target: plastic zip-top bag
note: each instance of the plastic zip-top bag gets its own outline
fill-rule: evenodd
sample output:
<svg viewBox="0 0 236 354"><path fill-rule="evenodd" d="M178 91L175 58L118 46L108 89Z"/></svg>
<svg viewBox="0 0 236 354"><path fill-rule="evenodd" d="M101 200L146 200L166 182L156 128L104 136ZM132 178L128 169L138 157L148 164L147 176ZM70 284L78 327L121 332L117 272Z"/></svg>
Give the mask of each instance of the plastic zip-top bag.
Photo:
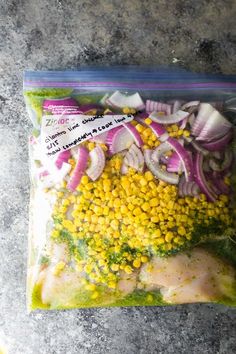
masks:
<svg viewBox="0 0 236 354"><path fill-rule="evenodd" d="M235 224L234 121L236 108L236 76L229 76L194 74L183 71L159 70L143 68L93 69L71 72L26 72L24 79L24 94L28 112L35 128L29 140L31 185L27 302L29 310L40 309L60 309L105 306L163 305L202 302L214 302L236 306L236 253Z"/></svg>

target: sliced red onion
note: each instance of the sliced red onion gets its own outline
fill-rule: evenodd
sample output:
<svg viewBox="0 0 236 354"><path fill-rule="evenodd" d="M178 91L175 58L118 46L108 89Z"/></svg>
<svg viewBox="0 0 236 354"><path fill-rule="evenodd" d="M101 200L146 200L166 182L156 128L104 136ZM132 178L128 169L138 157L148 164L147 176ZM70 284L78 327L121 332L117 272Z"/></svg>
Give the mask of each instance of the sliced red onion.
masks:
<svg viewBox="0 0 236 354"><path fill-rule="evenodd" d="M184 175L183 174L180 178L179 185L179 194L181 197L188 196L196 196L199 194L200 190L197 184L193 181L187 182Z"/></svg>
<svg viewBox="0 0 236 354"><path fill-rule="evenodd" d="M163 163L164 165L168 165L167 164L169 160L169 157L167 156L162 155L160 160L162 164Z"/></svg>
<svg viewBox="0 0 236 354"><path fill-rule="evenodd" d="M222 111L224 107L224 105L223 101L217 101L213 102L209 102L213 107L219 111Z"/></svg>
<svg viewBox="0 0 236 354"><path fill-rule="evenodd" d="M199 195L200 191L200 189L198 185L196 185L198 184L194 182L194 184L192 184L191 193L191 195L195 196Z"/></svg>
<svg viewBox="0 0 236 354"><path fill-rule="evenodd" d="M220 164L217 162L212 158L210 159L209 160L209 164L210 168L214 171L216 171L220 172L222 170Z"/></svg>
<svg viewBox="0 0 236 354"><path fill-rule="evenodd" d="M58 183L62 182L67 176L72 168L71 165L65 162L62 162L60 169L58 169L56 173L51 173L50 175L49 171L45 170L43 171L39 174L39 178L41 183L41 187L46 188L51 188L54 184L54 186Z"/></svg>
<svg viewBox="0 0 236 354"><path fill-rule="evenodd" d="M43 189L50 188L54 186L55 184L55 183L52 178L52 176L49 175L45 176L42 180L42 177L39 181L39 187Z"/></svg>
<svg viewBox="0 0 236 354"><path fill-rule="evenodd" d="M223 136L232 128L232 124L217 111L215 110L210 116L207 121L200 133L200 135L196 138L197 140L206 141L210 141L221 138Z"/></svg>
<svg viewBox="0 0 236 354"><path fill-rule="evenodd" d="M146 125L144 121L144 119L149 117L149 114L145 112L140 112L142 113L137 113L139 114L135 115L134 120L143 125Z"/></svg>
<svg viewBox="0 0 236 354"><path fill-rule="evenodd" d="M216 178L212 180L214 181L213 182L219 191L220 193L218 194L229 194L230 190L230 187L227 185L225 183L222 179L218 179Z"/></svg>
<svg viewBox="0 0 236 354"><path fill-rule="evenodd" d="M192 134L195 136L199 136L208 119L214 111L215 109L210 104L206 103L201 103L199 106L199 110L197 116L194 121L192 128Z"/></svg>
<svg viewBox="0 0 236 354"><path fill-rule="evenodd" d="M163 142L167 140L169 136L169 135L163 126L155 122L153 122L147 127L150 127L153 132L161 142Z"/></svg>
<svg viewBox="0 0 236 354"><path fill-rule="evenodd" d="M128 167L124 162L121 167L121 174L127 174L128 172Z"/></svg>
<svg viewBox="0 0 236 354"><path fill-rule="evenodd" d="M179 138L178 141L183 147L185 142L184 138Z"/></svg>
<svg viewBox="0 0 236 354"><path fill-rule="evenodd" d="M188 143L188 144L192 142L193 138L194 137L188 136L190 137L183 136L183 139L186 140L184 141Z"/></svg>
<svg viewBox="0 0 236 354"><path fill-rule="evenodd" d="M29 138L29 143L30 145L34 145L37 144L37 140L35 136L33 135L32 134Z"/></svg>
<svg viewBox="0 0 236 354"><path fill-rule="evenodd" d="M137 116L137 117L134 118L135 121L144 126L146 126L146 125L143 118L141 118Z"/></svg>
<svg viewBox="0 0 236 354"><path fill-rule="evenodd" d="M203 165L203 171L206 172L210 172L211 170L210 166L209 165L209 160L205 159L204 158Z"/></svg>
<svg viewBox="0 0 236 354"><path fill-rule="evenodd" d="M205 156L207 156L209 153L209 151L203 147L202 146L202 145L197 142L193 139L191 142L192 146L199 152L200 152Z"/></svg>
<svg viewBox="0 0 236 354"><path fill-rule="evenodd" d="M49 175L49 171L44 169L45 168L40 168L40 170L38 174L39 179L40 179Z"/></svg>
<svg viewBox="0 0 236 354"><path fill-rule="evenodd" d="M55 164L59 170L60 169L61 169L63 162L68 162L68 161L71 156L71 151L69 150L65 150L67 151L63 151L59 153L56 159Z"/></svg>
<svg viewBox="0 0 236 354"><path fill-rule="evenodd" d="M102 106L106 106L106 102L109 96L109 93L106 93L102 98L100 101L100 103Z"/></svg>
<svg viewBox="0 0 236 354"><path fill-rule="evenodd" d="M144 158L142 153L137 147L134 143L126 154L123 161L122 169L122 173L127 173L128 169L128 167L132 167L133 168L139 172L143 172L144 164Z"/></svg>
<svg viewBox="0 0 236 354"><path fill-rule="evenodd" d="M193 113L189 116L188 121L188 122L191 128L192 128L195 121L195 114Z"/></svg>
<svg viewBox="0 0 236 354"><path fill-rule="evenodd" d="M78 147L78 157L76 165L73 171L73 173L67 185L67 186L69 190L74 191L79 184L81 179L84 174L87 167L88 160L89 156L89 154L88 150L82 145Z"/></svg>
<svg viewBox="0 0 236 354"><path fill-rule="evenodd" d="M129 148L129 147L133 144L134 140L132 136L128 130L122 126L111 129L112 130L108 131L106 142L109 147L109 153L114 154Z"/></svg>
<svg viewBox="0 0 236 354"><path fill-rule="evenodd" d="M231 129L232 125L229 121L225 118L213 107L207 103L201 103L199 107L199 111L197 116L192 127L192 134L197 137L196 140L209 141L220 138L223 136Z"/></svg>
<svg viewBox="0 0 236 354"><path fill-rule="evenodd" d="M231 167L233 160L233 152L231 150L227 149L225 152L225 154L223 162L221 168L222 166L222 171L226 170Z"/></svg>
<svg viewBox="0 0 236 354"><path fill-rule="evenodd" d="M135 155L136 154L138 162L138 170L139 172L143 172L144 166L144 157L142 151L134 144L130 147L129 152L134 151Z"/></svg>
<svg viewBox="0 0 236 354"><path fill-rule="evenodd" d="M121 108L127 107L136 109L137 110L141 110L145 108L144 102L143 102L141 97L137 91L135 94L127 96L123 94L119 91L115 91L106 101L108 104L114 107Z"/></svg>
<svg viewBox="0 0 236 354"><path fill-rule="evenodd" d="M140 117L138 118L144 119L150 116L149 115L147 112L139 112L139 113L135 115L135 118Z"/></svg>
<svg viewBox="0 0 236 354"><path fill-rule="evenodd" d="M78 148L76 147L74 147L70 149L71 153L71 154L76 161L78 153Z"/></svg>
<svg viewBox="0 0 236 354"><path fill-rule="evenodd" d="M224 153L224 158L222 163L221 163L213 158L212 157L209 161L209 165L213 171L220 172L222 172L229 169L230 168L233 161L233 154L231 150L227 149Z"/></svg>
<svg viewBox="0 0 236 354"><path fill-rule="evenodd" d="M137 145L137 146L141 147L144 144L142 139L139 133L135 127L136 126L134 126L130 123L124 123L123 126L129 131L132 136L134 140Z"/></svg>
<svg viewBox="0 0 236 354"><path fill-rule="evenodd" d="M198 108L198 107L200 103L200 101L190 101L182 105L181 110L185 110L191 108Z"/></svg>
<svg viewBox="0 0 236 354"><path fill-rule="evenodd" d="M162 124L170 124L177 123L183 120L184 119L189 117L189 113L184 111L183 111L180 110L175 113L168 115L161 115L156 112L155 111L150 114L150 118L155 122Z"/></svg>
<svg viewBox="0 0 236 354"><path fill-rule="evenodd" d="M169 115L171 114L172 106L169 104L164 103L150 100L147 100L146 103L146 111L149 113L154 111L157 112L165 112L165 114Z"/></svg>
<svg viewBox="0 0 236 354"><path fill-rule="evenodd" d="M166 152L170 150L170 147L168 143L163 143L153 151L148 149L144 151L144 158L147 166L150 171L152 172L155 177L161 180L171 184L178 184L179 180L179 176L178 175L174 173L170 173L162 170L160 163L161 156Z"/></svg>
<svg viewBox="0 0 236 354"><path fill-rule="evenodd" d="M213 153L212 151L212 156L217 159L220 160L223 158L222 153L219 151L214 151Z"/></svg>
<svg viewBox="0 0 236 354"><path fill-rule="evenodd" d="M139 172L143 172L144 166L144 158L142 153L140 149L134 144L132 144L128 152L126 154L124 158L123 163L121 170L122 173L125 174L128 172L128 167L132 167L133 168Z"/></svg>
<svg viewBox="0 0 236 354"><path fill-rule="evenodd" d="M56 182L60 182L66 178L71 170L72 166L68 163L67 162L63 162L61 167L56 177Z"/></svg>
<svg viewBox="0 0 236 354"><path fill-rule="evenodd" d="M184 129L185 129L189 119L189 117L185 117L187 118L184 118L179 126L179 129L183 130Z"/></svg>
<svg viewBox="0 0 236 354"><path fill-rule="evenodd" d="M185 179L184 176L181 176L179 182L179 188L178 193L180 197L184 197L183 191L183 187Z"/></svg>
<svg viewBox="0 0 236 354"><path fill-rule="evenodd" d="M104 169L105 165L105 155L103 149L98 145L89 153L90 161L90 165L88 169L86 171L87 175L94 181L98 179L102 173Z"/></svg>
<svg viewBox="0 0 236 354"><path fill-rule="evenodd" d="M233 137L233 131L231 130L229 130L224 136L217 140L215 140L211 142L206 143L202 143L202 147L210 151L214 151L219 150L219 151L225 148L232 139Z"/></svg>
<svg viewBox="0 0 236 354"><path fill-rule="evenodd" d="M91 140L90 138L91 141L99 143L104 144L106 143L106 139L107 139L108 132L103 132L105 133L102 133L98 135L97 136L92 138Z"/></svg>
<svg viewBox="0 0 236 354"><path fill-rule="evenodd" d="M177 140L170 137L167 140L168 143L171 147L178 155L182 163L183 168L185 175L186 181L190 181L193 180L193 169L192 160L189 153Z"/></svg>
<svg viewBox="0 0 236 354"><path fill-rule="evenodd" d="M173 152L173 153L168 160L167 167L167 171L170 172L174 172L179 173L183 171L182 164L181 159L180 161L179 155L175 152Z"/></svg>
<svg viewBox="0 0 236 354"><path fill-rule="evenodd" d="M195 179L196 183L197 183L201 190L207 197L210 201L214 202L216 199L216 195L207 182L207 181L204 175L203 168L203 154L197 152L194 163Z"/></svg>
<svg viewBox="0 0 236 354"><path fill-rule="evenodd" d="M172 114L178 112L176 111L180 110L181 104L182 106L182 101L181 101L178 100L174 101L172 108Z"/></svg>

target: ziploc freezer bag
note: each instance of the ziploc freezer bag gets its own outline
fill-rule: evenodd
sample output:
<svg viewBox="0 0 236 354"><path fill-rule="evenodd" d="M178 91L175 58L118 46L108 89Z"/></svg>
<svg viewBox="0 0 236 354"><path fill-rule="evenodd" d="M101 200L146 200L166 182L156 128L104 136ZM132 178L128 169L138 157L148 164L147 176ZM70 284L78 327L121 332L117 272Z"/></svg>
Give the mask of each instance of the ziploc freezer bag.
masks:
<svg viewBox="0 0 236 354"><path fill-rule="evenodd" d="M93 68L77 71L26 72L24 79L24 94L27 108L34 127L29 140L31 187L27 300L29 310L40 309L60 309L107 306L168 305L201 302L214 302L236 306L235 172L234 167L235 156L234 127L236 107L236 76L228 76L196 74L180 71L125 67L109 69Z"/></svg>

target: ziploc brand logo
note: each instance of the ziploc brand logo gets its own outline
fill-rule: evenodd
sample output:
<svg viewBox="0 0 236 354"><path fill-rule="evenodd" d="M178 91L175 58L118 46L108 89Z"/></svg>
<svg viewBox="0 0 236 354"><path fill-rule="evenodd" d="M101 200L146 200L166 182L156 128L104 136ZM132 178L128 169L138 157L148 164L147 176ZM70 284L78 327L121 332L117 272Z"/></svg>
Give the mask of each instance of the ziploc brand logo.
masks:
<svg viewBox="0 0 236 354"><path fill-rule="evenodd" d="M53 157L58 153L74 147L87 140L97 136L116 127L133 120L133 115L97 115L93 116L85 115L73 115L53 115L52 116L46 115L42 117L41 138L41 143L44 154L49 157Z"/></svg>

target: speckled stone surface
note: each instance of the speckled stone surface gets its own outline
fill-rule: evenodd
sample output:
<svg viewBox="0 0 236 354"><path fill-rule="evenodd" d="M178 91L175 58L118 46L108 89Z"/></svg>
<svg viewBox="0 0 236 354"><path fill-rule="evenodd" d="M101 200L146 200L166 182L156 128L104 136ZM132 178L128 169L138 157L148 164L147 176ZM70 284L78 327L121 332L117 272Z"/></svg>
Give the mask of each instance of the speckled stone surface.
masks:
<svg viewBox="0 0 236 354"><path fill-rule="evenodd" d="M146 0L139 1L103 0L74 1L68 0L0 0L0 207L0 338L8 348L10 354L108 354L149 354L153 353L198 354L232 354L236 352L236 311L227 307L210 305L195 305L161 308L131 308L95 309L53 312L37 312L27 315L25 301L25 283L26 275L29 181L28 177L27 138L31 126L26 113L22 96L22 73L24 69L73 69L81 65L139 64L176 65L197 71L236 73L236 0L187 0L160 1Z"/></svg>

